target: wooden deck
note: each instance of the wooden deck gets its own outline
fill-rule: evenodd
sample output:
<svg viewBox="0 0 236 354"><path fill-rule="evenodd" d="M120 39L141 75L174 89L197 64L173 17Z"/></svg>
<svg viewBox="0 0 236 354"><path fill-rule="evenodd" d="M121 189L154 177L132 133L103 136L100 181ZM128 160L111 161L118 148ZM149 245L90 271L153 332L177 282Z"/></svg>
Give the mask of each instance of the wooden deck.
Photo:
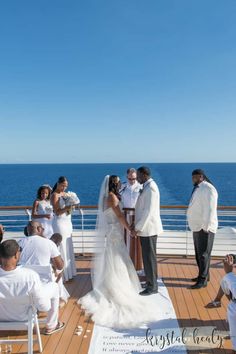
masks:
<svg viewBox="0 0 236 354"><path fill-rule="evenodd" d="M174 306L180 327L192 327L215 326L217 329L225 331L229 329L226 320L227 299L224 298L222 307L217 309L205 309L204 306L213 299L218 289L220 280L223 275L222 259L213 259L211 263L211 280L206 288L198 290L190 290L187 288L191 285L190 278L196 276L196 271L195 260L191 258L161 256L158 260L159 275L163 280L168 290ZM78 274L73 281L66 283L66 287L71 295L71 297L67 305L61 310L60 319L67 324L64 330L49 336L42 335L44 354L50 354L54 353L61 354L84 354L88 353L89 345L93 328L93 323L87 319L75 303L75 301L89 291L91 287L90 276L91 257L87 257L77 256L77 264ZM232 353L230 340L225 340L222 349L213 349L189 351L187 353ZM13 353L27 353L26 345L13 345ZM77 335L77 326L81 326L83 330L81 335ZM35 344L35 353L38 353L38 349Z"/></svg>

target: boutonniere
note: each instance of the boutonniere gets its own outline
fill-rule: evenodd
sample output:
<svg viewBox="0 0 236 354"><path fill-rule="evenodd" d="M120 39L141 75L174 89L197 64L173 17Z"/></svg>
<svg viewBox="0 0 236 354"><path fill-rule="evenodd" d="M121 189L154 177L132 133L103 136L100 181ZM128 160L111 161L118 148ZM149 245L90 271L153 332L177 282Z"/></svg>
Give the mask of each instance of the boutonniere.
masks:
<svg viewBox="0 0 236 354"><path fill-rule="evenodd" d="M143 190L144 189L140 189L139 192L140 196L142 194Z"/></svg>

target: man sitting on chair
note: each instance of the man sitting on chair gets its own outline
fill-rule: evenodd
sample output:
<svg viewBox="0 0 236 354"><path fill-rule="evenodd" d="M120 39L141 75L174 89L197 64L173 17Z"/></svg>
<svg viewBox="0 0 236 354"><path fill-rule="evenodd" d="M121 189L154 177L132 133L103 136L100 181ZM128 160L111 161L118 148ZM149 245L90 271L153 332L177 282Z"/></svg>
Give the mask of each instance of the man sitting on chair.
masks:
<svg viewBox="0 0 236 354"><path fill-rule="evenodd" d="M40 222L34 221L30 221L27 226L27 230L28 236L20 240L19 244L22 248L20 259L20 264L27 266L34 266L38 265L43 266L48 266L52 263L52 267L58 271L63 271L64 263L57 246L53 241L43 236L43 232L44 230ZM58 281L59 291L59 296L61 300L60 305L61 306L66 304L70 296L63 284L62 278ZM40 280L44 281L43 279Z"/></svg>
<svg viewBox="0 0 236 354"><path fill-rule="evenodd" d="M18 306L17 309L14 305L14 298L20 296L31 295L35 306L40 311L48 312L47 317L46 328L44 334L52 334L64 328L65 324L58 321L59 290L57 284L53 282L42 285L38 274L32 270L17 265L20 255L21 248L15 240L6 240L0 244L0 257L1 261L0 274L0 298L12 298L12 306L6 308L0 300L0 321L22 321L27 320L27 310L26 305Z"/></svg>
<svg viewBox="0 0 236 354"><path fill-rule="evenodd" d="M51 260L54 267L59 270L63 270L64 264L59 251L55 244L51 240L44 237L43 232L44 230L40 222L34 221L30 221L27 226L28 237L25 237L18 242L22 249L22 252L20 258L20 264L25 265L25 264L32 265L50 265Z"/></svg>

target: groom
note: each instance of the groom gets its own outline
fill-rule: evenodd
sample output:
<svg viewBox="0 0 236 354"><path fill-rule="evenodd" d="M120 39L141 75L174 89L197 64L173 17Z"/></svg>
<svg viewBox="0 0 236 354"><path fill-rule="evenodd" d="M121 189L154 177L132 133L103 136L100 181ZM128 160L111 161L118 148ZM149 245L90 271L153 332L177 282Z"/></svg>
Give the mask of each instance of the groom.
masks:
<svg viewBox="0 0 236 354"><path fill-rule="evenodd" d="M137 179L139 183L143 185L143 187L137 201L135 209L135 229L132 233L132 237L140 236L144 269L146 276L146 287L144 291L139 294L144 296L154 294L158 292L157 279L157 272L156 249L157 236L163 231L160 215L160 196L158 186L151 177L151 173L148 167L143 166L137 169Z"/></svg>

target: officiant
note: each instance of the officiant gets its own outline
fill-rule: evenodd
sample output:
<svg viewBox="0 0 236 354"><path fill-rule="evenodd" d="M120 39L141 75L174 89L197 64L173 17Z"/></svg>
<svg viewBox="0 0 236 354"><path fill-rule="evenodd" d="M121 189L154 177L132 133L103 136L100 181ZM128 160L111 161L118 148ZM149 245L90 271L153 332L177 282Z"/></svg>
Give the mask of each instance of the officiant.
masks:
<svg viewBox="0 0 236 354"><path fill-rule="evenodd" d="M121 199L122 204L126 218L129 224L134 224L135 215L135 211L133 209L135 209L136 203L140 193L140 190L142 190L142 186L137 180L137 172L135 168L129 168L127 171L127 177L126 175L127 181L124 183L122 183L120 191ZM141 247L139 239L131 238L125 231L125 241L131 258L137 271L142 272L143 267L142 262ZM125 210L127 209L131 209L133 210Z"/></svg>

